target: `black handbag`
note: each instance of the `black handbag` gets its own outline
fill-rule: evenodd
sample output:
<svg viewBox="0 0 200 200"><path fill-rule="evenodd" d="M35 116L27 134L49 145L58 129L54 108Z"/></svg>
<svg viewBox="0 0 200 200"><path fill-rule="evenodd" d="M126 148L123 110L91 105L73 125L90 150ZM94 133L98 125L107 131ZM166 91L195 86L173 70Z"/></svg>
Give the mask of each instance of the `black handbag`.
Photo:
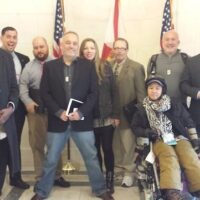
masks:
<svg viewBox="0 0 200 200"><path fill-rule="evenodd" d="M137 100L135 99L133 100L127 104L123 106L123 111L128 122L131 123L133 115L136 109L136 106L135 105L137 104Z"/></svg>
<svg viewBox="0 0 200 200"><path fill-rule="evenodd" d="M32 97L32 100L36 102L39 106L36 106L35 108L35 112L38 113L44 113L45 111L44 104L41 98L40 91L41 90L37 89L29 88L29 95L31 99Z"/></svg>

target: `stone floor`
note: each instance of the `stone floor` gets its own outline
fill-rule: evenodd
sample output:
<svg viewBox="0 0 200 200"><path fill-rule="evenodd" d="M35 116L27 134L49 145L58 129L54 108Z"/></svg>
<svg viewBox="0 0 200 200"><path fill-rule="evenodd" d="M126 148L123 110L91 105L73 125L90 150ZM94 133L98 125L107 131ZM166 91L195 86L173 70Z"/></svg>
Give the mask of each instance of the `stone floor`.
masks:
<svg viewBox="0 0 200 200"><path fill-rule="evenodd" d="M48 199L49 200L96 200L100 199L91 194L91 189L89 185L88 178L85 172L73 172L75 173L64 175L65 179L70 181L72 187L65 189L58 187L54 187ZM2 192L3 193L1 197L0 196L0 200L30 200L33 195L34 195L33 191L34 181L34 176L33 172L27 171L28 172L23 172L23 179L28 182L31 186L31 188L27 190L21 190L10 186L8 181L8 177L6 177L6 179ZM134 183L133 187L128 188L124 188L120 186L121 181L122 177L120 174L117 174L115 178L115 192L113 196L114 196L115 200L140 200L139 195L138 188L136 183Z"/></svg>

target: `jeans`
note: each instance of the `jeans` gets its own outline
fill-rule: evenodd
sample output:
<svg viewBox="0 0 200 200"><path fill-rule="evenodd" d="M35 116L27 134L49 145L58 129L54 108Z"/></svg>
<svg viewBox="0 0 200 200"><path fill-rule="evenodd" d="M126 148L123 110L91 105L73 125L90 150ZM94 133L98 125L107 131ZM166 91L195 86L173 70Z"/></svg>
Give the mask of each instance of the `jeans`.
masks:
<svg viewBox="0 0 200 200"><path fill-rule="evenodd" d="M45 198L48 196L53 186L54 178L58 161L58 160L65 145L70 136L72 137L80 152L86 165L87 171L92 189L92 192L98 196L106 192L106 186L104 177L100 169L99 163L98 161L97 154L94 142L94 135L93 131L79 131L81 132L73 131L70 127L64 132L59 133L53 132L48 132L47 137L47 154L44 163L42 175L40 181L36 184L35 188L35 192L42 197Z"/></svg>

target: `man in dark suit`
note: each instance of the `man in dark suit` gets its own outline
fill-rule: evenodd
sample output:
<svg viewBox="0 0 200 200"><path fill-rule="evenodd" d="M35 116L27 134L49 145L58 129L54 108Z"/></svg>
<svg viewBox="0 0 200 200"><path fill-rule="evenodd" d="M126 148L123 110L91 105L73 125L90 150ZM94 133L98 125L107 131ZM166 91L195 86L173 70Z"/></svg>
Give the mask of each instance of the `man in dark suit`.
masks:
<svg viewBox="0 0 200 200"><path fill-rule="evenodd" d="M195 121L198 134L200 134L200 77L200 54L197 55L188 59L185 69L183 73L180 85L181 91L186 95L191 97L191 103L189 109L189 111L194 121Z"/></svg>
<svg viewBox="0 0 200 200"><path fill-rule="evenodd" d="M78 34L72 31L65 33L61 39L61 49L64 56L59 59L53 60L44 64L43 76L40 84L41 94L48 111L48 113L47 155L43 167L43 173L41 179L35 186L35 190L36 194L32 197L32 200L41 200L47 198L52 188L58 160L65 145L70 136L72 137L80 152L85 162L93 193L100 198L104 200L111 200L114 198L109 194L107 192L105 180L100 168L97 156L97 153L94 142L93 123L93 111L97 96L97 76L95 71L95 67L93 63L85 59L77 57L79 43L78 45L79 39ZM70 97L83 102L83 104L68 115L66 115L66 111Z"/></svg>
<svg viewBox="0 0 200 200"><path fill-rule="evenodd" d="M16 80L14 65L13 60L10 54L0 48L0 196L1 192L4 182L6 173L6 168L9 163L11 163L10 172L12 175L19 171L20 168L19 157L18 145L16 129L13 113L17 105L19 92Z"/></svg>
<svg viewBox="0 0 200 200"><path fill-rule="evenodd" d="M2 29L1 34L2 48L11 54L13 58L15 68L17 83L19 83L20 73L21 75L22 70L27 62L29 62L29 58L21 53L15 52L15 50L17 43L18 38L17 31L15 28L11 27L6 27ZM18 147L20 158L20 166L21 166L21 154L20 149L21 140L21 136L25 120L26 110L23 103L22 103L20 99L17 108L16 106L15 115L15 119L17 131L18 141ZM20 170L12 176L10 175L10 184L13 186L23 189L28 189L29 185L22 180L21 175L21 167L20 168ZM10 164L9 167L10 169Z"/></svg>

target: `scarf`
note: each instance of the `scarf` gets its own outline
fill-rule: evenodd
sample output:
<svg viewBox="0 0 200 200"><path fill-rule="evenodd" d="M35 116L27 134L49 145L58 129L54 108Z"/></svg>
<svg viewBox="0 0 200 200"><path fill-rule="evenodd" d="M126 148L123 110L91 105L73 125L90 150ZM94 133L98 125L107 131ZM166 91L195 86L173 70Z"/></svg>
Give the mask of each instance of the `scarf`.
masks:
<svg viewBox="0 0 200 200"><path fill-rule="evenodd" d="M159 136L164 137L165 134L169 134L170 133L174 135L172 131L172 124L170 120L168 118L163 112L164 112L170 109L171 107L170 97L166 95L162 95L161 99L157 102L151 101L147 96L143 101L143 105L146 111L147 116L151 129L155 131Z"/></svg>

